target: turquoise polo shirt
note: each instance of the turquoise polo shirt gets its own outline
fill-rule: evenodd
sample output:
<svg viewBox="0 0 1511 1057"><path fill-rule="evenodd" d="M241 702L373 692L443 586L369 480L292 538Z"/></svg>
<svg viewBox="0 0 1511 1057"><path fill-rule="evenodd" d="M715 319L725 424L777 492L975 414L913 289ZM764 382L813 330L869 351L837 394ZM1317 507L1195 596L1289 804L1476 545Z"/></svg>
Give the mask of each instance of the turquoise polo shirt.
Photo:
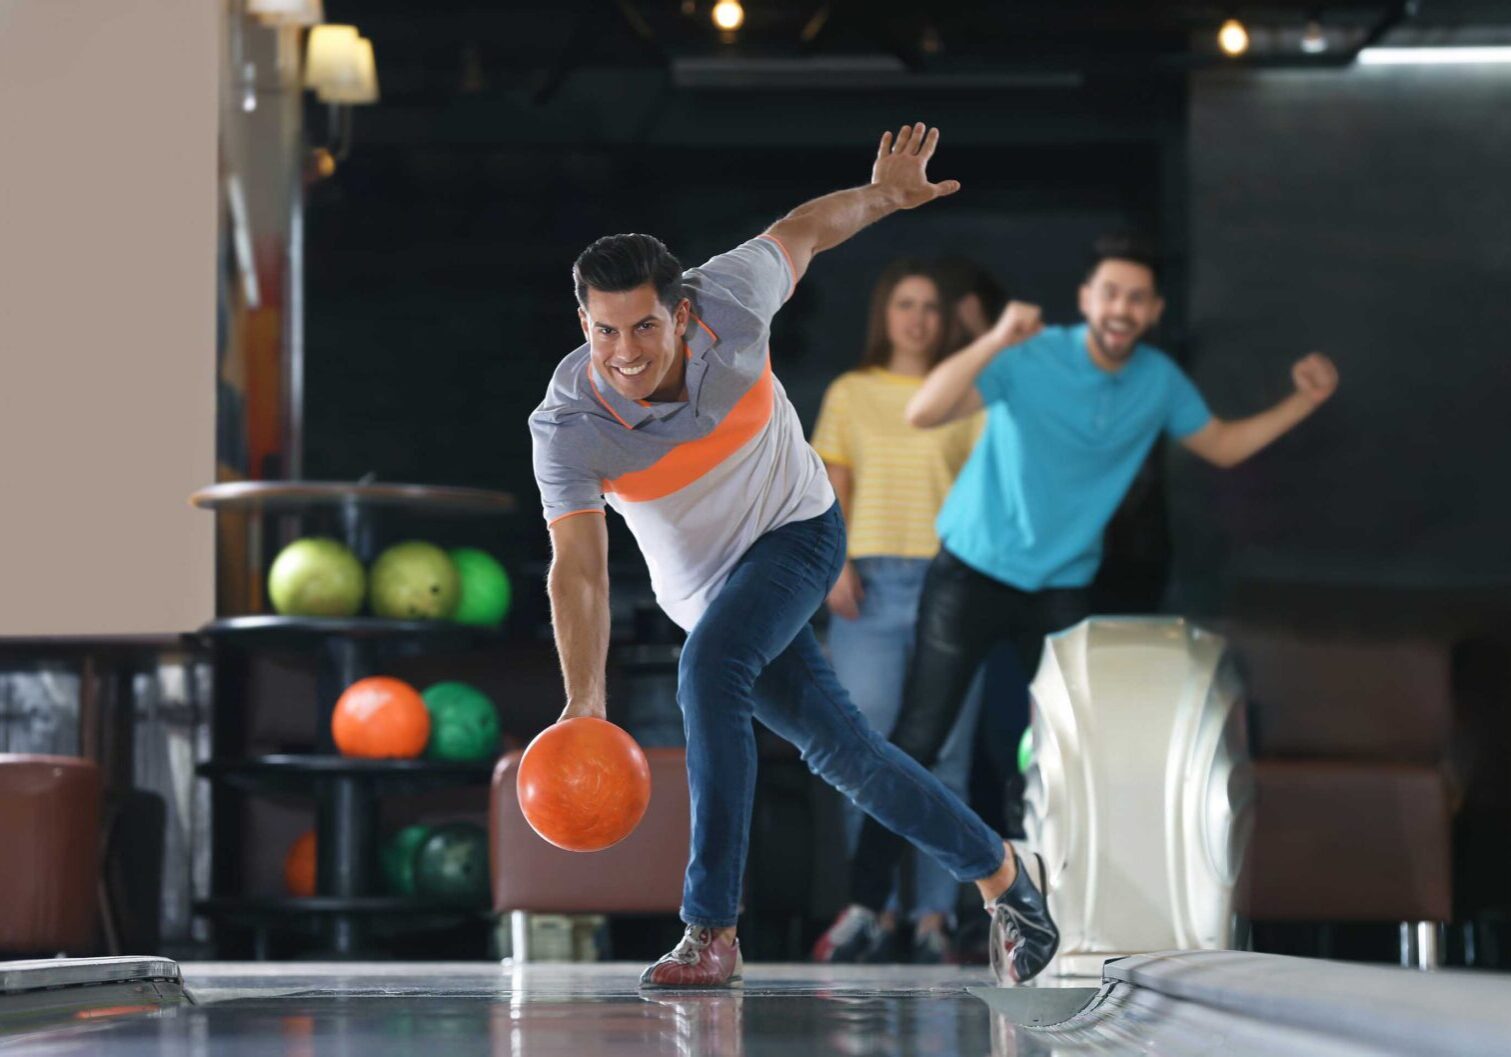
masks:
<svg viewBox="0 0 1511 1057"><path fill-rule="evenodd" d="M1129 488L1153 442L1162 431L1178 439L1204 428L1212 416L1194 385L1167 355L1141 343L1120 370L1108 373L1096 365L1087 346L1085 325L1046 328L1027 342L1003 350L983 370L975 383L986 406L987 427L947 497L936 522L942 545L970 567L1021 590L1080 587L1091 583L1101 562L1103 530Z"/></svg>

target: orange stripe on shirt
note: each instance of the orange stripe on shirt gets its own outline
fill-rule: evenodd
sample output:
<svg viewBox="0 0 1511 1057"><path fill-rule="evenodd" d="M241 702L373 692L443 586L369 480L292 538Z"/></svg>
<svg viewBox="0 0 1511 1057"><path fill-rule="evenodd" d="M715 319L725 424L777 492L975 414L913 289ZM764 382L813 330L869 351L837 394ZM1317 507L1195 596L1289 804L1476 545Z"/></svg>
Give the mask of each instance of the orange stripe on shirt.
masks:
<svg viewBox="0 0 1511 1057"><path fill-rule="evenodd" d="M605 511L595 508L579 510L560 515L548 521L548 528L569 519L584 515L605 515Z"/></svg>
<svg viewBox="0 0 1511 1057"><path fill-rule="evenodd" d="M763 374L740 399L721 422L707 436L679 444L651 466L604 482L605 491L615 493L626 501L639 502L654 500L671 494L694 482L731 455L761 431L770 420L774 403L774 386L769 354Z"/></svg>

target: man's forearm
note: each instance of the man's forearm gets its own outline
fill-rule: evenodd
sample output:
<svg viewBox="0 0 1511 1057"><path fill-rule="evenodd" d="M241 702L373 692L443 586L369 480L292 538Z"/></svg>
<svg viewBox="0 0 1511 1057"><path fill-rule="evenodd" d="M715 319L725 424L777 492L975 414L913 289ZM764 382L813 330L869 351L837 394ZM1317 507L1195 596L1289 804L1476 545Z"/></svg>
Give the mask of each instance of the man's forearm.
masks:
<svg viewBox="0 0 1511 1057"><path fill-rule="evenodd" d="M771 226L769 232L783 242L792 254L803 252L807 257L837 246L868 226L901 208L901 201L876 183L830 193L802 204Z"/></svg>
<svg viewBox="0 0 1511 1057"><path fill-rule="evenodd" d="M1315 410L1315 405L1300 393L1293 393L1269 409L1247 418L1223 422L1217 448L1211 461L1220 466L1231 467L1246 460L1295 427Z"/></svg>
<svg viewBox="0 0 1511 1057"><path fill-rule="evenodd" d="M607 577L579 572L553 562L548 579L554 633L564 680L568 711L577 715L603 715L606 707L605 671L610 628L610 621Z"/></svg>
<svg viewBox="0 0 1511 1057"><path fill-rule="evenodd" d="M803 276L813 255L838 245L871 224L896 211L914 208L959 190L959 181L949 180L932 183L927 178L927 166L939 140L939 131L918 123L881 135L869 185L838 191L802 204L769 228L767 232L784 245L797 280Z"/></svg>
<svg viewBox="0 0 1511 1057"><path fill-rule="evenodd" d="M947 357L931 370L920 388L909 401L905 411L906 421L915 428L930 428L948 423L958 417L957 410L973 391L975 383L981 372L1002 350L1003 340L993 331L988 331L958 353Z"/></svg>

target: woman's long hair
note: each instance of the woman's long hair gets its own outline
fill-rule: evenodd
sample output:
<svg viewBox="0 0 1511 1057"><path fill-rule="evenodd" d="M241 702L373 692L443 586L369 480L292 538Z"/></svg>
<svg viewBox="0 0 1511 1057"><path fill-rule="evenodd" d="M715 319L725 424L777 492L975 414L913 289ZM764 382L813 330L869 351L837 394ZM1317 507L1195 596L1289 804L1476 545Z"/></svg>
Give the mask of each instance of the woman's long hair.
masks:
<svg viewBox="0 0 1511 1057"><path fill-rule="evenodd" d="M941 284L930 266L921 260L910 258L900 258L891 262L878 277L871 296L866 336L861 359L861 367L887 367L891 359L892 349L887 330L887 308L891 297L898 284L905 279L916 276L927 279L934 287L939 300L940 322L939 336L930 352L929 361L930 368L942 359L952 338L953 328L951 316Z"/></svg>

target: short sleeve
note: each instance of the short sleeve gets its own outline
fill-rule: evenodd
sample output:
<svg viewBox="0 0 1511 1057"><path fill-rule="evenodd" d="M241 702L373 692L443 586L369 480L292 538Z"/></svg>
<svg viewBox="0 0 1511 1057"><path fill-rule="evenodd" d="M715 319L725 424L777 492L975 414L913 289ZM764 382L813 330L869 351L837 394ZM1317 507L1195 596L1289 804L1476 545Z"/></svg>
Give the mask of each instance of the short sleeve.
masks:
<svg viewBox="0 0 1511 1057"><path fill-rule="evenodd" d="M811 443L824 462L847 467L852 465L853 457L849 440L851 428L851 409L850 388L846 381L846 376L841 376L830 385L824 396L818 418L814 428Z"/></svg>
<svg viewBox="0 0 1511 1057"><path fill-rule="evenodd" d="M736 301L758 317L769 322L789 296L794 286L794 273L786 248L774 236L762 235L704 263L696 271L721 287Z"/></svg>
<svg viewBox="0 0 1511 1057"><path fill-rule="evenodd" d="M574 514L603 512L605 508L602 481L598 476L572 459L564 441L564 427L556 422L531 419L533 467L545 517L548 525Z"/></svg>
<svg viewBox="0 0 1511 1057"><path fill-rule="evenodd" d="M975 384L984 404L988 405L999 402L1006 402L1010 399L1016 347L1008 347L998 352L980 373L977 377Z"/></svg>
<svg viewBox="0 0 1511 1057"><path fill-rule="evenodd" d="M1173 438L1182 439L1195 433L1207 425L1212 416L1207 404L1187 375L1175 363L1169 362L1170 380L1167 395L1167 406L1164 429Z"/></svg>

